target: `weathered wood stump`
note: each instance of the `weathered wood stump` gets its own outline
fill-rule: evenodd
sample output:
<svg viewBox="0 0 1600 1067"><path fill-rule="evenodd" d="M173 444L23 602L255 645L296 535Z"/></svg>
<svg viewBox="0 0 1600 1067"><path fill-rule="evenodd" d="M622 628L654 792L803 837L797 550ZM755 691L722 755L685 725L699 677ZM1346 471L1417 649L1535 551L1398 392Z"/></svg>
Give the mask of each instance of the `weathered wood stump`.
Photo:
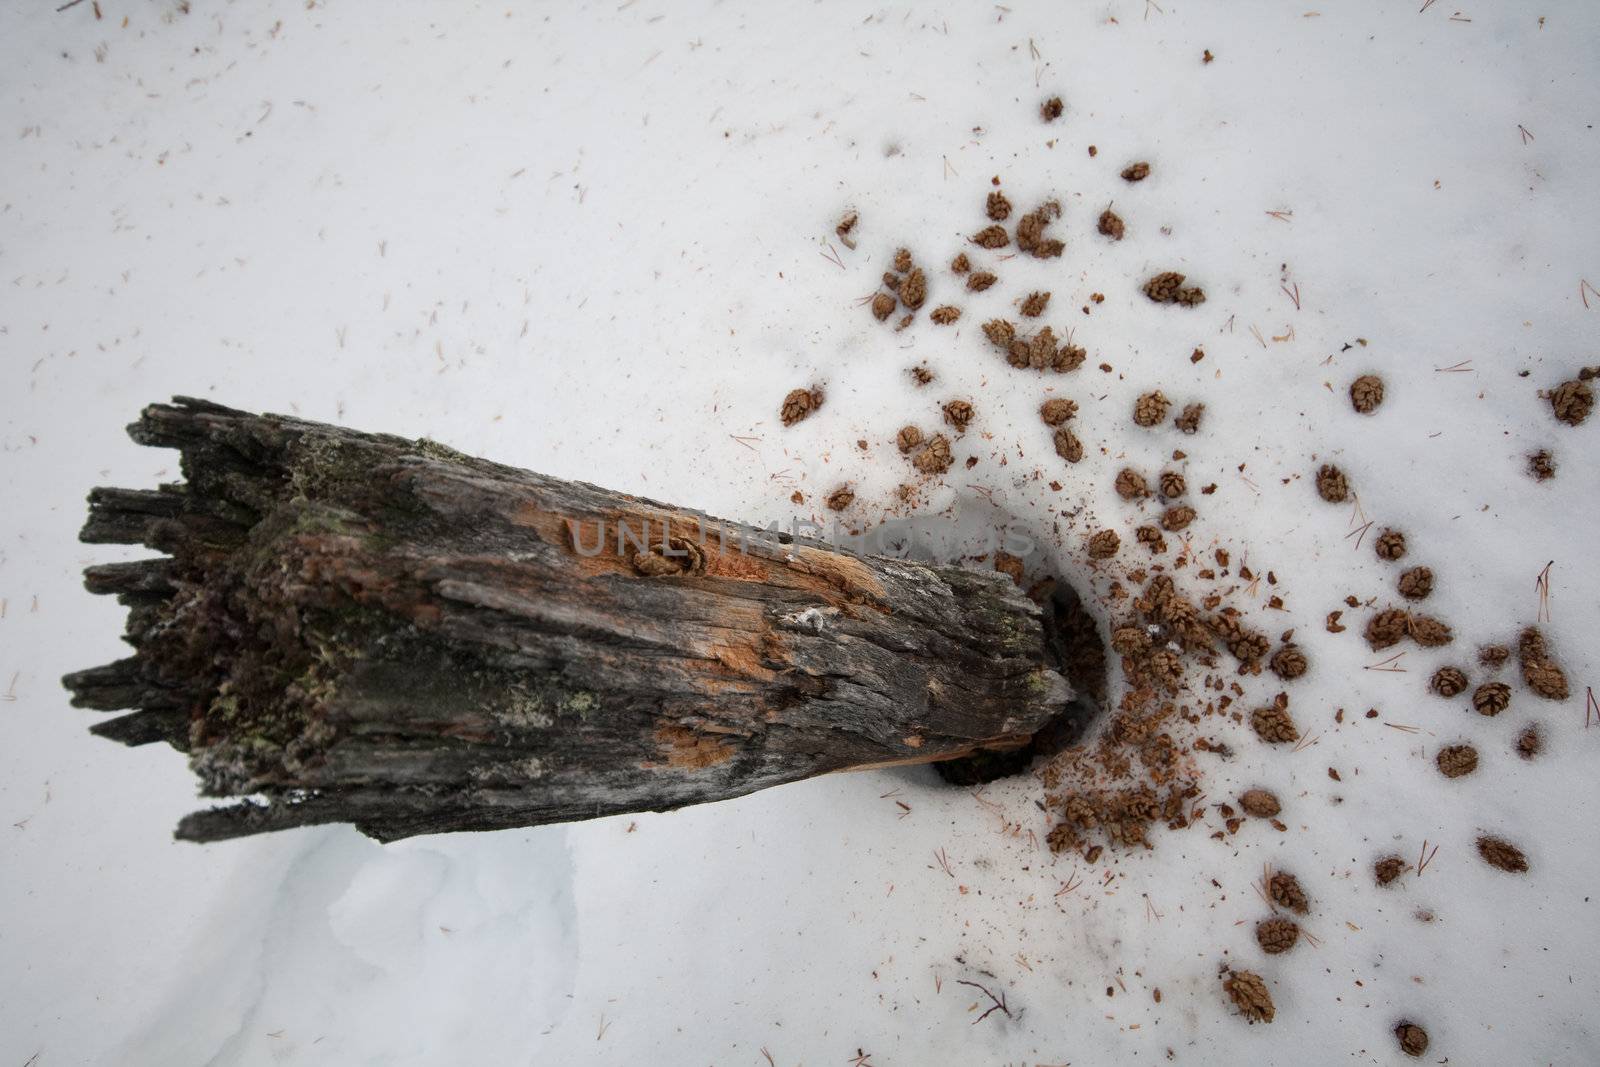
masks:
<svg viewBox="0 0 1600 1067"><path fill-rule="evenodd" d="M1017 748L1064 710L1071 698L1051 617L1002 575L850 554L819 541L759 531L683 509L467 457L434 442L370 434L182 398L147 408L129 432L138 443L180 449L185 482L154 490L94 489L83 541L148 545L165 557L89 567L85 584L126 604L132 657L66 677L77 707L137 710L94 727L95 733L133 745L163 740L186 752L206 796L247 799L185 817L177 836L199 842L340 820L384 841L430 832L517 827L713 801L832 771L931 761Z"/></svg>

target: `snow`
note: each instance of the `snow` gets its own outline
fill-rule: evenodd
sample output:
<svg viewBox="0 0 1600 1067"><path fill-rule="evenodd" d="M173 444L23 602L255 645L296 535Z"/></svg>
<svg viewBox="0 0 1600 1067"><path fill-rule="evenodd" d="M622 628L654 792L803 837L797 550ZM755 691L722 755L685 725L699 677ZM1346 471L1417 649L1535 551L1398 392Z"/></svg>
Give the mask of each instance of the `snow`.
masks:
<svg viewBox="0 0 1600 1067"><path fill-rule="evenodd" d="M1593 760L1582 699L1597 670L1595 423L1567 429L1536 395L1596 359L1596 206L1592 91L1600 29L1582 0L1538 5L1143 3L898 6L627 3L526 9L513 5L113 5L0 14L0 367L5 523L0 547L0 1063L666 1063L869 1063L1396 1062L1392 1025L1407 1016L1428 1027L1435 1061L1584 1064L1598 1061ZM994 506L1045 540L1046 562L1095 594L1078 541L1096 523L1130 534L1138 514L1109 488L1122 461L1153 471L1178 447L1200 502L1195 538L1276 573L1287 612L1250 618L1297 632L1314 665L1289 691L1310 744L1291 755L1222 730L1239 755L1205 764L1210 800L1261 784L1285 798L1285 834L1255 823L1219 842L1220 817L1091 864L1045 851L1037 781L1005 780L976 797L918 769L834 776L680 813L379 846L342 827L202 847L171 842L172 825L197 803L181 755L94 740L57 678L120 655L121 608L81 591L81 566L119 553L74 542L90 485L148 486L177 477L174 455L133 447L120 430L144 403L176 393L439 440L467 452L765 524L852 481L862 516L877 516L909 474L893 433L959 395L979 414L920 514ZM1457 628L1451 649L1407 651L1404 673L1379 671L1358 634L1322 630L1345 596L1386 597L1395 571L1349 537L1352 509L1317 502L1307 476L1329 459L1350 473L1367 517L1403 528L1440 580L1429 607ZM1511 710L1491 720L1423 692L1432 669L1536 620L1534 578L1553 559L1550 635L1577 693L1552 706L1515 687ZM1000 286L969 298L941 268L980 220L992 174L1021 209L1060 196L1064 258L1005 262ZM977 327L1032 287L1055 291L1048 319L1090 348L1084 370L1051 380L1004 366ZM858 306L901 243L933 267L931 302L965 306L959 325L891 331ZM1250 886L1267 863L1296 870L1312 896L1316 945L1262 958L1250 932L1266 910ZM1132 397L1153 387L1209 409L1198 436L1134 430ZM1259 970L1278 1005L1274 1024L1246 1026L1220 992L1223 962ZM1049 388L1080 403L1081 470L1058 462L1034 411ZM1200 309L1152 307L1136 286L1166 268L1188 272L1211 296ZM1471 847L1480 829L1518 841L1534 868L1520 878L1488 868ZM1371 860L1439 845L1425 873L1377 891ZM1439 746L1466 739L1483 754L1476 774L1446 781L1430 765ZM1389 397L1375 417L1354 414L1343 390L1366 370L1384 375ZM788 431L776 419L784 392L824 384L824 408ZM1537 717L1550 751L1532 764L1514 758L1510 739ZM1125 242L1096 239L1092 222L1109 199L1130 224ZM1558 478L1535 484L1523 457L1554 448ZM847 208L861 212L853 253L831 236ZM961 979L1004 993L1010 1010L974 1023L988 1000ZM940 380L917 392L904 371L922 360ZM1044 127L1037 104L1056 92L1067 114ZM1135 187L1115 175L1141 157L1155 170Z"/></svg>

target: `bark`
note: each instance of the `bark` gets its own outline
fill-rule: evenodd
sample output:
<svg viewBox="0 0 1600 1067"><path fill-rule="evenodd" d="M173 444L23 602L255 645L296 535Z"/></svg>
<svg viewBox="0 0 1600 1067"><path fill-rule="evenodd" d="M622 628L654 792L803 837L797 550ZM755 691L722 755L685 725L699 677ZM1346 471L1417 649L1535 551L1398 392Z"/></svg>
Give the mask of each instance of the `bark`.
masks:
<svg viewBox="0 0 1600 1067"><path fill-rule="evenodd" d="M931 761L1020 748L1071 701L1051 615L997 574L853 555L817 541L769 534L679 508L468 457L429 440L414 441L181 399L147 408L129 432L137 443L180 449L185 482L149 490L94 489L83 541L149 545L163 557L87 568L86 587L126 604L132 657L66 677L77 707L137 710L94 727L92 732L133 745L164 741L185 752L206 796L244 799L184 818L177 836L199 842L316 823L349 822L382 841L431 832L517 827L719 800L837 770Z"/></svg>

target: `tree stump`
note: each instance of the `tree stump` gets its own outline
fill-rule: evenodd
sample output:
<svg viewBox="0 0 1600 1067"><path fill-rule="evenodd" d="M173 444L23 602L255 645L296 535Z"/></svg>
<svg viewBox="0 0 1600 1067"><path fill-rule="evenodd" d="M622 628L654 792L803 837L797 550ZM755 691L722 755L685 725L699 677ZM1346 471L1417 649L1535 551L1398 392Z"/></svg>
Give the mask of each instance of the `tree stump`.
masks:
<svg viewBox="0 0 1600 1067"><path fill-rule="evenodd" d="M93 489L83 541L149 545L164 557L88 567L86 586L126 604L132 657L66 677L76 707L137 710L94 726L93 732L131 745L163 740L185 752L206 796L244 799L183 818L176 835L202 842L315 823L348 822L381 841L425 833L519 827L719 800L833 771L943 760L1022 747L1072 700L1051 611L1027 599L1005 575L852 554L817 540L763 531L680 508L472 458L443 446L182 399L148 407L128 431L137 443L180 449L185 482L151 490Z"/></svg>

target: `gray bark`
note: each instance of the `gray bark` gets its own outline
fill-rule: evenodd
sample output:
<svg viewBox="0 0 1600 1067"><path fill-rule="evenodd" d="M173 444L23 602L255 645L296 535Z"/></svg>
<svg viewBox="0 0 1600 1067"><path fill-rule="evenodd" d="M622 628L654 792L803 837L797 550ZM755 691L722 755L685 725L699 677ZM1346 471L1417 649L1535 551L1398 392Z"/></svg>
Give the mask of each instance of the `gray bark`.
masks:
<svg viewBox="0 0 1600 1067"><path fill-rule="evenodd" d="M1061 674L1051 615L998 574L854 555L806 538L756 539L749 528L679 508L468 457L438 445L181 399L147 408L129 432L138 443L180 449L185 482L152 490L94 489L83 541L145 545L165 554L157 559L89 567L86 587L125 603L133 656L65 678L77 707L137 710L94 727L94 733L130 744L164 741L187 752L204 794L235 802L185 817L177 836L201 842L314 823L349 822L382 841L431 832L517 827L713 801L832 771L949 759L1019 748L1065 709L1073 694Z"/></svg>

